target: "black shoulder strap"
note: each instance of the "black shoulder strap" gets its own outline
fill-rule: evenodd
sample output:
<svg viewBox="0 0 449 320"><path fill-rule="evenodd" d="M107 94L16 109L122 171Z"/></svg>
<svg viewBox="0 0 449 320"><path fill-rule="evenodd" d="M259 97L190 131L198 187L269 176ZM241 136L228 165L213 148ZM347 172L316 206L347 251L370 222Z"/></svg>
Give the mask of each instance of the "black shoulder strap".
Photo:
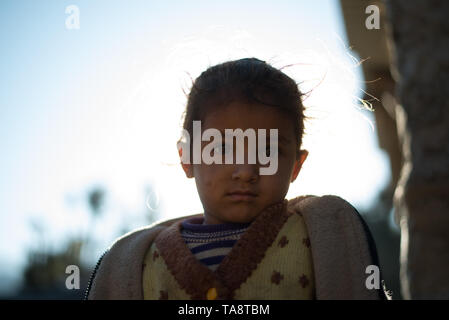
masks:
<svg viewBox="0 0 449 320"><path fill-rule="evenodd" d="M391 297L388 290L386 289L384 280L383 279L381 270L378 256L377 249L374 239L370 230L368 226L360 213L354 208L356 211L359 218L361 222L366 235L371 257L374 264L379 267L380 277L382 285L382 287L378 289L379 297L383 300L387 300L391 299Z"/></svg>

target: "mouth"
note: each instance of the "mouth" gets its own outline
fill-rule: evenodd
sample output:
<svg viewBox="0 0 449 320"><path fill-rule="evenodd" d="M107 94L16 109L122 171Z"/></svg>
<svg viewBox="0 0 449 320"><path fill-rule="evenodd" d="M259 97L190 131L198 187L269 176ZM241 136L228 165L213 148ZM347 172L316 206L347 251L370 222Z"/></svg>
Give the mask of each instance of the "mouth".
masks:
<svg viewBox="0 0 449 320"><path fill-rule="evenodd" d="M233 191L226 194L231 200L236 201L252 201L258 196L255 192L244 190L236 190L238 191Z"/></svg>

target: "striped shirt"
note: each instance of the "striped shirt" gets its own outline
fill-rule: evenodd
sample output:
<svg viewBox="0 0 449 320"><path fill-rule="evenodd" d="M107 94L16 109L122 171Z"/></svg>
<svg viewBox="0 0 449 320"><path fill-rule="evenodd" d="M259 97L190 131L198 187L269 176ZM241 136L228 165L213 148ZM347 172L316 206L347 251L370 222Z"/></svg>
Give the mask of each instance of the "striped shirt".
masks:
<svg viewBox="0 0 449 320"><path fill-rule="evenodd" d="M191 218L183 221L181 233L186 244L197 259L213 271L216 270L223 259L230 251L239 238L246 230L251 223L235 223L215 224L203 225L204 217L198 218Z"/></svg>

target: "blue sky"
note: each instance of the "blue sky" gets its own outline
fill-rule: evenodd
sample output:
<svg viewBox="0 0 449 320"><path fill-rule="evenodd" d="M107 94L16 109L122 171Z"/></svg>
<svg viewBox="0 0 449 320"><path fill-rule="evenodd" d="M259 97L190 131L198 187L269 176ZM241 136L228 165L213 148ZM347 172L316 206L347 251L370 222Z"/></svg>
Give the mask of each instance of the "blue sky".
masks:
<svg viewBox="0 0 449 320"><path fill-rule="evenodd" d="M297 81L304 81L304 90L313 88L324 79L306 103L316 118L310 125L305 143L311 153L298 180L290 189L288 198L304 193L340 195L359 208L367 208L389 178L386 157L377 147L372 113L358 110L356 98L364 87L360 69L350 58L338 1L132 1L1 1L0 8L0 208L0 277L4 289L16 280L25 260L25 249L37 244L30 227L30 221L39 221L47 230L45 235L49 244L57 248L67 236L88 230L89 216L83 201L86 190L97 184L106 186L110 195L104 219L98 224L95 233L99 248L105 247L116 235L116 231L123 223L135 228L142 224L147 213L145 187L151 184L160 200L158 209L163 219L202 211L193 181L185 179L178 163L175 145L180 133L180 119L185 101L181 89L188 84L187 71L194 77L210 65L234 58L253 56L270 61L276 66L300 62L305 64L288 70ZM67 5L77 5L80 11L80 30L68 30L65 26Z"/></svg>

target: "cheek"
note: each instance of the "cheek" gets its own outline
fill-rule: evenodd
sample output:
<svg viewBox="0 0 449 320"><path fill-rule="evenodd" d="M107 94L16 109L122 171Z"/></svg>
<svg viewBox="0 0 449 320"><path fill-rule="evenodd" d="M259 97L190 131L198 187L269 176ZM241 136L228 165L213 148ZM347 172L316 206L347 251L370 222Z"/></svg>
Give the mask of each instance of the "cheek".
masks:
<svg viewBox="0 0 449 320"><path fill-rule="evenodd" d="M202 190L206 190L210 192L217 187L223 184L223 180L225 180L228 174L225 168L225 166L221 165L207 165L201 164L203 165L195 165L194 170L195 179L197 184L197 187Z"/></svg>
<svg viewBox="0 0 449 320"><path fill-rule="evenodd" d="M274 190L279 189L284 189L286 185L287 189L288 188L290 181L290 174L291 173L286 170L278 170L278 172L274 175L261 176L261 181L263 178L265 186L269 188Z"/></svg>
<svg viewBox="0 0 449 320"><path fill-rule="evenodd" d="M293 161L290 161L290 159L279 159L278 169L276 174L269 176L264 176L265 185L269 188L273 190L277 190L281 193L288 191L293 170Z"/></svg>
<svg viewBox="0 0 449 320"><path fill-rule="evenodd" d="M290 178L292 174L294 165L294 158L292 157L280 157L279 159L278 170L277 175L283 179L289 180L287 181L290 182Z"/></svg>

